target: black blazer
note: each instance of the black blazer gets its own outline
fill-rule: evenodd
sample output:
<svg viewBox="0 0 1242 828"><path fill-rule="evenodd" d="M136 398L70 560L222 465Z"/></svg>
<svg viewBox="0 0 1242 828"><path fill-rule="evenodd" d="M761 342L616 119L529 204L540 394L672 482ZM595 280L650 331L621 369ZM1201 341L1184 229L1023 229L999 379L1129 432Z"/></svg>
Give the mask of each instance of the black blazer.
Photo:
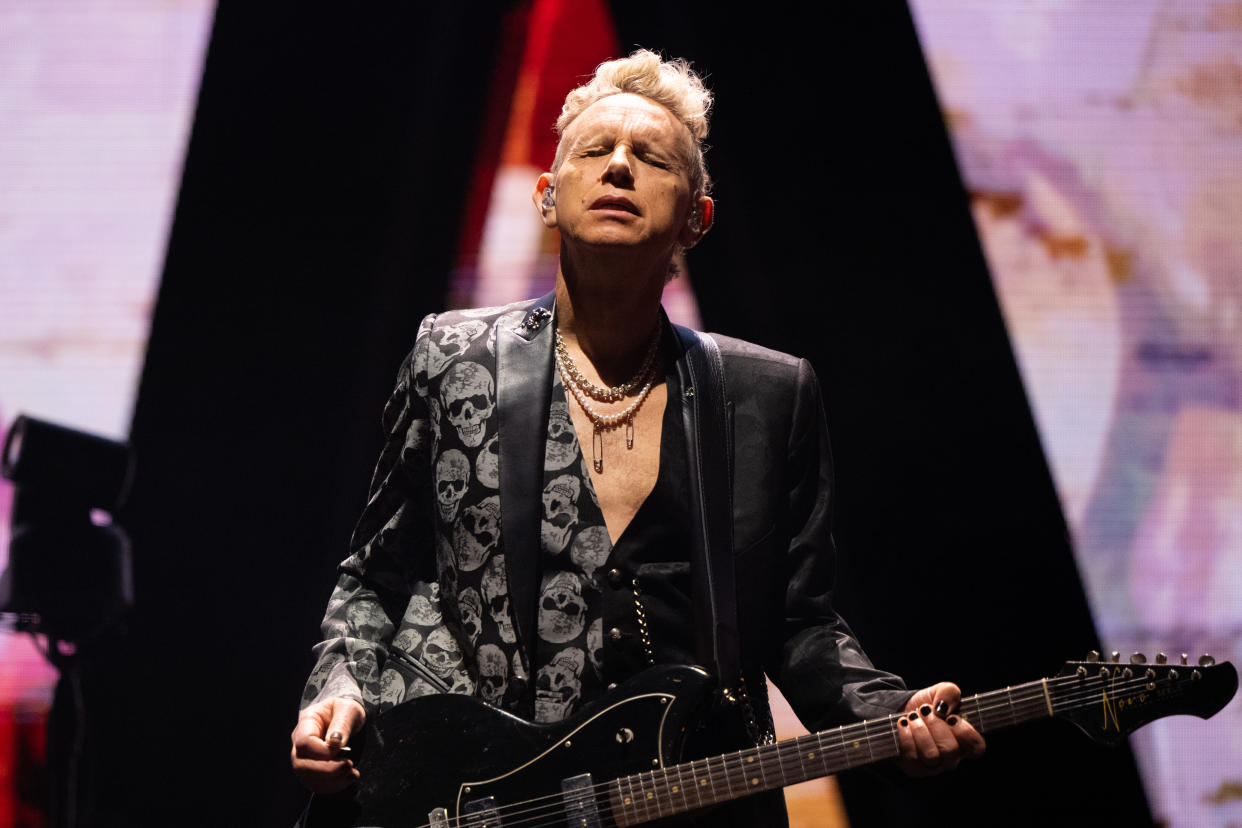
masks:
<svg viewBox="0 0 1242 828"><path fill-rule="evenodd" d="M685 427L696 539L700 544L712 517L702 508L704 492L723 482L704 471L722 451L732 458L732 539L739 657L762 730L770 726L763 674L773 678L806 726L813 730L900 710L910 695L899 678L873 667L845 623L832 608L835 554L831 532L831 459L819 385L807 361L724 336L716 336L724 367L731 447L704 444L707 395L684 393L678 402ZM405 363L384 418L389 437L374 476L371 493L323 623L324 640L316 648L319 660L304 691L304 704L330 696L353 697L372 710L427 692L474 692L478 677L456 684L436 676L407 643L426 634L408 635L413 607L436 609L444 560L432 547L434 494L428 459L433 435L448 427L447 412L419 397L415 348ZM485 335L494 359L499 511L509 599L520 647L534 642L538 600L542 477L552 381L554 296L498 309L484 331L471 328L476 339ZM420 342L451 325L486 315L467 311L428 317L420 331ZM678 369L681 389L695 388L687 348L695 348L695 336L680 330ZM778 824L779 795L755 803L749 820L764 814L762 824ZM713 641L711 612L698 612L699 642ZM459 639L461 617L451 610L437 617ZM730 617L713 621L731 629ZM705 662L711 649L701 642Z"/></svg>

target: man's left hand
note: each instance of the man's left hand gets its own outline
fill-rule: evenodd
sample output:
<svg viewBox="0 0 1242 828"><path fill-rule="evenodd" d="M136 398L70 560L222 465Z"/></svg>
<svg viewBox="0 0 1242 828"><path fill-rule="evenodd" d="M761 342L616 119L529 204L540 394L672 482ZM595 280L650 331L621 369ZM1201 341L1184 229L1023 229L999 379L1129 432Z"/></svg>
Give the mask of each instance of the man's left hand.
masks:
<svg viewBox="0 0 1242 828"><path fill-rule="evenodd" d="M897 764L910 777L930 776L956 767L961 760L980 756L985 750L984 738L957 712L961 697L960 689L954 683L942 682L916 692L906 706L905 713L898 722L900 754Z"/></svg>

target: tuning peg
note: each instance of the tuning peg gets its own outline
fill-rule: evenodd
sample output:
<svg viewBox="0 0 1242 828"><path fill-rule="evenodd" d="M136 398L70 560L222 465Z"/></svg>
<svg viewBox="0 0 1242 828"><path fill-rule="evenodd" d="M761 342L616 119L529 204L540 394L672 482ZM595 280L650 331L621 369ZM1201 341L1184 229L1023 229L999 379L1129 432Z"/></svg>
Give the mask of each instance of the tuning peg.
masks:
<svg viewBox="0 0 1242 828"><path fill-rule="evenodd" d="M1159 665L1165 665L1167 662L1167 655L1162 652L1158 652L1156 656L1156 663Z"/></svg>
<svg viewBox="0 0 1242 828"><path fill-rule="evenodd" d="M1199 658L1198 662L1199 666L1204 667L1210 667L1215 664L1215 660L1212 656L1205 654Z"/></svg>
<svg viewBox="0 0 1242 828"><path fill-rule="evenodd" d="M1111 654L1111 659L1112 663L1119 663L1120 655L1118 651L1113 651Z"/></svg>
<svg viewBox="0 0 1242 828"><path fill-rule="evenodd" d="M1132 670L1128 667L1122 671L1122 675L1124 679L1128 680L1132 678L1134 674Z"/></svg>
<svg viewBox="0 0 1242 828"><path fill-rule="evenodd" d="M1101 657L1099 652L1095 650L1091 650L1086 656L1086 662L1092 663L1099 662Z"/></svg>
<svg viewBox="0 0 1242 828"><path fill-rule="evenodd" d="M1181 665L1184 666L1188 665L1188 653L1181 653Z"/></svg>
<svg viewBox="0 0 1242 828"><path fill-rule="evenodd" d="M1144 654L1136 652L1131 655L1129 659L1130 663L1138 665L1146 663L1146 658Z"/></svg>

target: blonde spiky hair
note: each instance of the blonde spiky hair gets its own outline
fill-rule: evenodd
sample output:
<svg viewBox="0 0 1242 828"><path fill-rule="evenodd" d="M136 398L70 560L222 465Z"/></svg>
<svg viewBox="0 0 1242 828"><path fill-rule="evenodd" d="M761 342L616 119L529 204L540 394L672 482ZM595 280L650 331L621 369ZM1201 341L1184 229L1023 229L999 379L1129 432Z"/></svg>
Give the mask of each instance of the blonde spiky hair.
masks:
<svg viewBox="0 0 1242 828"><path fill-rule="evenodd" d="M709 132L708 116L713 102L712 93L705 87L702 80L684 59L664 60L655 52L640 48L628 57L605 62L598 66L592 79L568 93L556 126L556 132L562 139L558 145L552 171L559 170L567 147L563 139L566 131L576 118L592 104L611 95L628 93L640 95L663 106L688 129L693 140L694 154L690 171L692 197L707 195L712 185L705 166L703 142Z"/></svg>

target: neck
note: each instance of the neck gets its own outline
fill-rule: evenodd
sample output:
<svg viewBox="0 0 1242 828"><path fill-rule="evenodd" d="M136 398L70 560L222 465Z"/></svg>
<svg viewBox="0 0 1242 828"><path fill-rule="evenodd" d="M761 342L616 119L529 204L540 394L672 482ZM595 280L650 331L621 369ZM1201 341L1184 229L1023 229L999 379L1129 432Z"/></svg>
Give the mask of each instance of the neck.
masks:
<svg viewBox="0 0 1242 828"><path fill-rule="evenodd" d="M602 269L582 266L584 262L568 260L563 251L556 285L557 327L567 346L581 350L605 384L615 384L628 378L644 358L649 341L660 322L660 303L667 267L650 269L645 273L624 268Z"/></svg>

